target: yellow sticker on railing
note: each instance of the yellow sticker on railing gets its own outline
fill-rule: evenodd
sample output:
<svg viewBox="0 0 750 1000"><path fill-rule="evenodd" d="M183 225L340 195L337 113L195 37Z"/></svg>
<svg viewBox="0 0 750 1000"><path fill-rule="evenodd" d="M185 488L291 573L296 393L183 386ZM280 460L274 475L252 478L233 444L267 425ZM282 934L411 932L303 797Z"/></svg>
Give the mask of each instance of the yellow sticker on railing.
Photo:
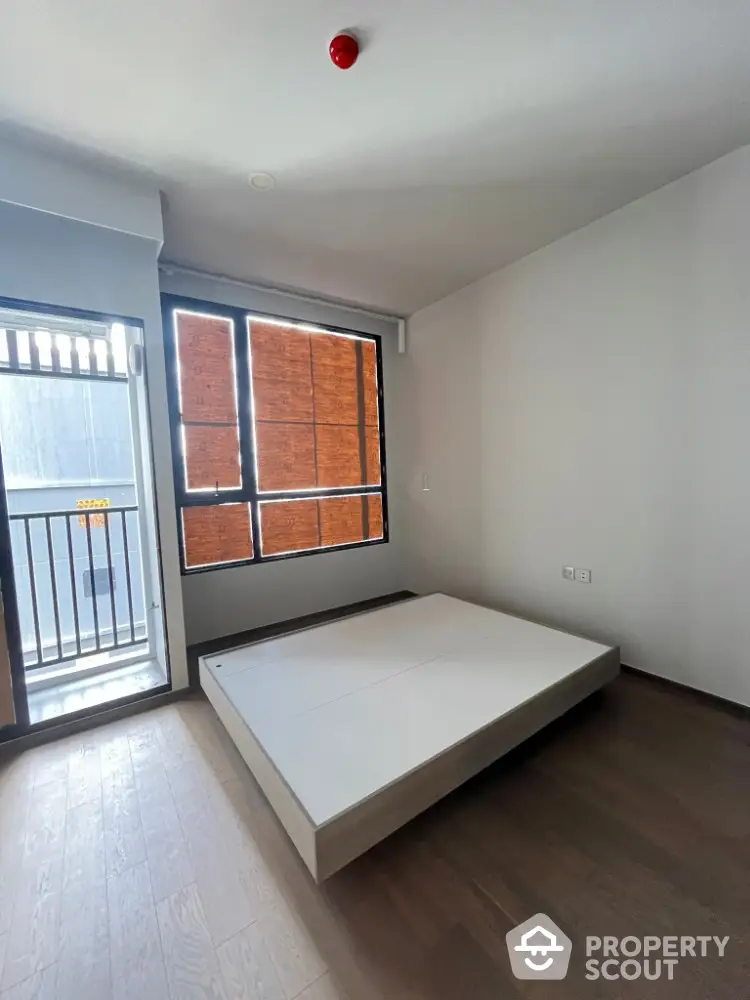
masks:
<svg viewBox="0 0 750 1000"><path fill-rule="evenodd" d="M110 506L110 499L80 499L76 501L76 509L88 510L106 508ZM105 527L105 514L95 514L88 517L84 515L79 515L79 525L85 529L87 518L90 522L91 527Z"/></svg>

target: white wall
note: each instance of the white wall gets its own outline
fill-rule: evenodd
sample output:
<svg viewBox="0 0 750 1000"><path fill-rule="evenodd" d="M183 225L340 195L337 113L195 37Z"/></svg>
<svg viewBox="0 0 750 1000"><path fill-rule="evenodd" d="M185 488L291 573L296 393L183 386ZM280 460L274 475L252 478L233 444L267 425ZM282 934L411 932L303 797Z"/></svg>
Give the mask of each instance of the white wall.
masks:
<svg viewBox="0 0 750 1000"><path fill-rule="evenodd" d="M404 448L407 407L403 392L404 360L397 352L397 329L393 322L369 318L335 306L318 305L217 281L177 273L162 275L161 290L310 322L329 323L354 330L382 335L382 343L390 540L385 544L333 552L323 552L286 560L203 572L182 577L187 642L195 643L397 591L405 587L404 549L406 504Z"/></svg>
<svg viewBox="0 0 750 1000"><path fill-rule="evenodd" d="M456 420L446 435L424 433L412 441L412 468L430 472L434 490L411 502L414 581L452 591L451 567L456 568L456 592L475 585L484 601L622 645L626 664L750 705L750 148L734 153L606 217L416 315L410 323L412 380L421 427ZM563 563L592 568L592 586L562 581ZM450 480L457 453L471 487L461 498ZM473 434L479 436L481 476L474 478ZM465 377L447 392L458 366Z"/></svg>
<svg viewBox="0 0 750 1000"><path fill-rule="evenodd" d="M480 533L481 499L479 487L482 465L480 436L479 353L480 318L474 285L415 314L408 322L408 352L405 360L409 397L408 431L410 520L409 525L409 587L420 593L439 590L468 599L480 599Z"/></svg>
<svg viewBox="0 0 750 1000"><path fill-rule="evenodd" d="M174 688L187 685L187 674L170 451L165 372L156 256L159 248L157 242L0 201L0 296L31 302L132 317L143 320L156 487L165 600L165 614Z"/></svg>

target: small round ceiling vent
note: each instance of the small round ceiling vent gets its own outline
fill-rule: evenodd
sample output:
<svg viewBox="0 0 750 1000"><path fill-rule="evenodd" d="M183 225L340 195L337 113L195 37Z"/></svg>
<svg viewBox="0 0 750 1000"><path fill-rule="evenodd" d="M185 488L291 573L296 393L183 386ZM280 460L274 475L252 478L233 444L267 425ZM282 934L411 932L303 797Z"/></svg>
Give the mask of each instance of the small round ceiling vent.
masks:
<svg viewBox="0 0 750 1000"><path fill-rule="evenodd" d="M274 177L268 173L264 172L257 172L250 175L249 179L249 183L252 188L259 191L266 191L274 189L276 184Z"/></svg>

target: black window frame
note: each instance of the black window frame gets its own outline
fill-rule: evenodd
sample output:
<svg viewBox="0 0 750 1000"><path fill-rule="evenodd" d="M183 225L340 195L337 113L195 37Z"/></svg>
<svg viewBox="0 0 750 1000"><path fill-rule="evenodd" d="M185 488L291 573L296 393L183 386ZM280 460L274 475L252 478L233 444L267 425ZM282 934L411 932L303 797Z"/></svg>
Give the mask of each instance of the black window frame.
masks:
<svg viewBox="0 0 750 1000"><path fill-rule="evenodd" d="M161 300L167 382L167 391L181 572L184 576L257 564L387 544L389 539L382 350L381 336L326 323L322 323L170 293L161 293ZM374 342L376 351L377 390L381 480L379 486L352 486L332 488L312 488L307 490L259 491L257 487L255 458L250 357L250 323L252 319L286 323L322 333L340 334ZM241 487L234 489L223 488L219 491L187 491L181 431L182 417L180 410L176 328L173 313L180 310L202 313L215 318L230 320L232 324L240 453ZM270 555L261 555L260 503L273 500L322 499L329 497L379 494L382 499L383 534L381 538ZM249 506L253 548L252 558L188 568L185 560L183 508L200 506L213 507L246 502Z"/></svg>

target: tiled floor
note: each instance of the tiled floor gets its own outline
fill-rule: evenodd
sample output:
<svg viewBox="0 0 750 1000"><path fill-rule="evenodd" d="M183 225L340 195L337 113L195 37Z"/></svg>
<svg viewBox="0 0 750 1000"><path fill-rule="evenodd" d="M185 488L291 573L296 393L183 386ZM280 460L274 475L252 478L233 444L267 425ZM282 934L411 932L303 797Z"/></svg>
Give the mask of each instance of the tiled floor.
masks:
<svg viewBox="0 0 750 1000"><path fill-rule="evenodd" d="M736 1000L747 995L750 897L750 728L747 721L630 675L625 676L525 747L475 779L319 887L312 881L202 695L46 745L0 763L0 1000L518 1000L622 1000ZM586 982L582 942L585 935L712 934L730 937L724 958L681 959L673 981ZM565 982L538 985L512 979L504 933L539 910L550 914L574 941L571 969Z"/></svg>
<svg viewBox="0 0 750 1000"><path fill-rule="evenodd" d="M155 660L140 664L117 667L110 671L72 682L30 691L28 697L29 712L31 724L62 717L83 709L101 705L155 688L166 683L166 675L163 668Z"/></svg>

